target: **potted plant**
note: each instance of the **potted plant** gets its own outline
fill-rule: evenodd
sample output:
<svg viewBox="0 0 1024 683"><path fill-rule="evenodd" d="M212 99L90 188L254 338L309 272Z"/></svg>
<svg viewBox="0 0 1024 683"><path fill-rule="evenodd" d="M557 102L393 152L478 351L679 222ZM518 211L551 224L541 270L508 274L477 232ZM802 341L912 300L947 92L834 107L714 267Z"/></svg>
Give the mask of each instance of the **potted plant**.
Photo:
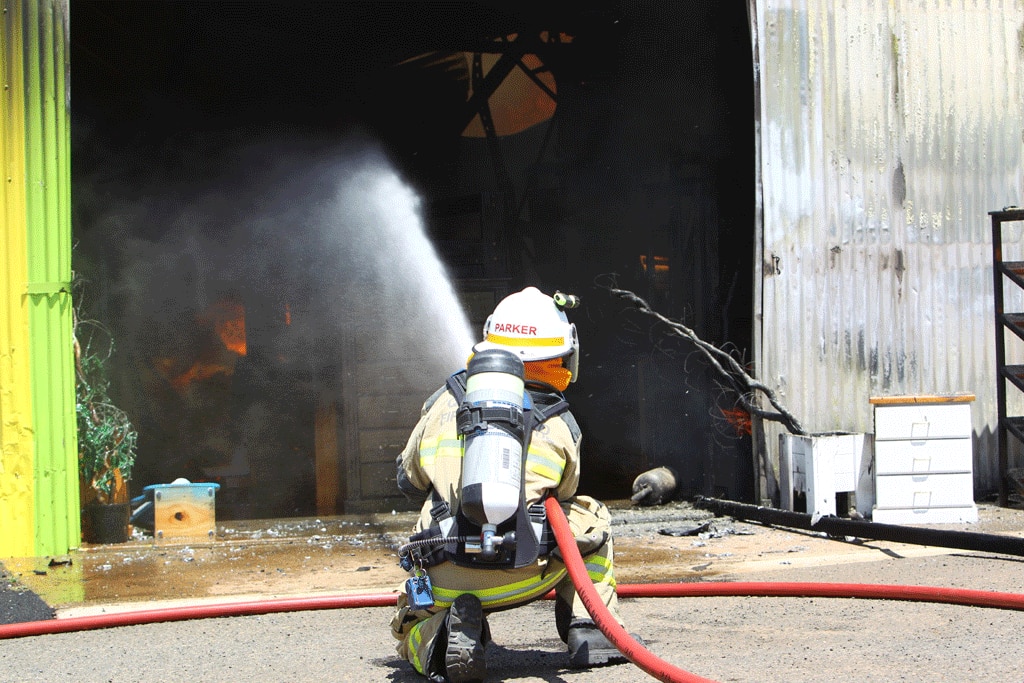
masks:
<svg viewBox="0 0 1024 683"><path fill-rule="evenodd" d="M127 485L136 456L137 432L127 414L113 403L109 396L110 381L106 370L114 349L113 338L105 327L94 321L81 321L76 310L74 324L74 345L76 372L76 406L81 496L83 511L83 534L87 541L101 543L123 542L128 540L128 522L130 514L130 502Z"/></svg>

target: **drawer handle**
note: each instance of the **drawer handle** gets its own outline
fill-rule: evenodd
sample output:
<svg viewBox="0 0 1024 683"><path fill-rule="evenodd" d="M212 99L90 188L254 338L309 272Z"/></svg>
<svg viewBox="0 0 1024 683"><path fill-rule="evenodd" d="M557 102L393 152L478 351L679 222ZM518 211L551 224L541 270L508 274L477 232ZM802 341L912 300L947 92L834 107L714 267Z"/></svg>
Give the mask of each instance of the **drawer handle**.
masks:
<svg viewBox="0 0 1024 683"><path fill-rule="evenodd" d="M911 439L924 439L928 438L929 434L930 423L927 421L922 422L913 422L911 425Z"/></svg>
<svg viewBox="0 0 1024 683"><path fill-rule="evenodd" d="M920 507L928 507L930 504L930 500L931 492L927 491L922 491L920 492L915 492L913 496L913 507L917 508Z"/></svg>

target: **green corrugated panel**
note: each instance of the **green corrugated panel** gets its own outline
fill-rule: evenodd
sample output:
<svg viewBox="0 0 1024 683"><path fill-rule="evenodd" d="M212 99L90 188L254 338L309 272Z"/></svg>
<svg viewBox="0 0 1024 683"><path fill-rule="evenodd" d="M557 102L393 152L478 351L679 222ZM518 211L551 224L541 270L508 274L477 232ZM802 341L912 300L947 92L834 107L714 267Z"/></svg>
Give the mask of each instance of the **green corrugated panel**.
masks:
<svg viewBox="0 0 1024 683"><path fill-rule="evenodd" d="M36 555L60 554L80 544L80 529L72 306L70 290L71 270L70 173L70 130L68 110L68 8L66 0L24 0L24 35L26 110L26 231L27 235L29 323L33 422L35 430L35 501Z"/></svg>

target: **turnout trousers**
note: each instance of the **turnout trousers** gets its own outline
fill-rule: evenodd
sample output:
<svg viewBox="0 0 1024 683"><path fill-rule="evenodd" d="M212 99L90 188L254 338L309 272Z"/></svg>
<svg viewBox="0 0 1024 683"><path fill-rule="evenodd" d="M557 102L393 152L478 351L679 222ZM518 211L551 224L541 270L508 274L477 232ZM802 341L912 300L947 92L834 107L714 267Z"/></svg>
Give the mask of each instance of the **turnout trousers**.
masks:
<svg viewBox="0 0 1024 683"><path fill-rule="evenodd" d="M391 622L392 635L399 641L396 649L419 673L429 676L428 668L437 642L444 648L448 609L459 594L472 593L479 598L485 613L513 608L540 599L553 589L556 593L556 618L560 634L565 639L564 630L571 620L590 618L571 581L561 557L552 554L520 569L484 569L460 567L450 562L445 562L426 569L433 587L435 604L429 609L413 610L409 607L403 587L398 598L398 609ZM581 550L588 574L600 598L619 622L614 573L610 514L604 504L588 496L578 496L561 504L575 538L604 538L594 550L581 541Z"/></svg>

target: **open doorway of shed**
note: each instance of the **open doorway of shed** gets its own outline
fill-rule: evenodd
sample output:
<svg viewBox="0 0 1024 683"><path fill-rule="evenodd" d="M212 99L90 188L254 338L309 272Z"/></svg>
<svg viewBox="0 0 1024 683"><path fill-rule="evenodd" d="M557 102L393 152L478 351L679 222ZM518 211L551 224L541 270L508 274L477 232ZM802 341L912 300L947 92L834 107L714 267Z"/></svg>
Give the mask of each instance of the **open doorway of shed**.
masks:
<svg viewBox="0 0 1024 683"><path fill-rule="evenodd" d="M605 498L628 498L632 479L645 469L665 464L680 473L679 497L701 493L753 500L749 421L695 350L607 294L607 284L629 289L711 341L747 357L751 335L754 217L754 96L746 2L600 2L564 9L549 3L233 3L76 0L72 7L72 100L74 269L87 281L82 307L111 328L117 342L113 394L138 425L140 451L132 489L181 477L221 482L218 517L267 517L408 508L393 486L393 462L417 416L419 404L458 362L428 358L442 335L434 323L412 322L379 291L405 269L400 258L374 260L372 275L355 273L367 259L320 241L322 209L355 157L374 156L415 196L423 227L475 334L499 298L528 285L578 293L585 304L573 314L582 342L580 379L566 392L584 432L581 492ZM487 76L509 52L527 125L517 125L515 97L482 109L472 95L487 89ZM396 346L394 325L420 330ZM409 286L430 292L434 282Z"/></svg>

